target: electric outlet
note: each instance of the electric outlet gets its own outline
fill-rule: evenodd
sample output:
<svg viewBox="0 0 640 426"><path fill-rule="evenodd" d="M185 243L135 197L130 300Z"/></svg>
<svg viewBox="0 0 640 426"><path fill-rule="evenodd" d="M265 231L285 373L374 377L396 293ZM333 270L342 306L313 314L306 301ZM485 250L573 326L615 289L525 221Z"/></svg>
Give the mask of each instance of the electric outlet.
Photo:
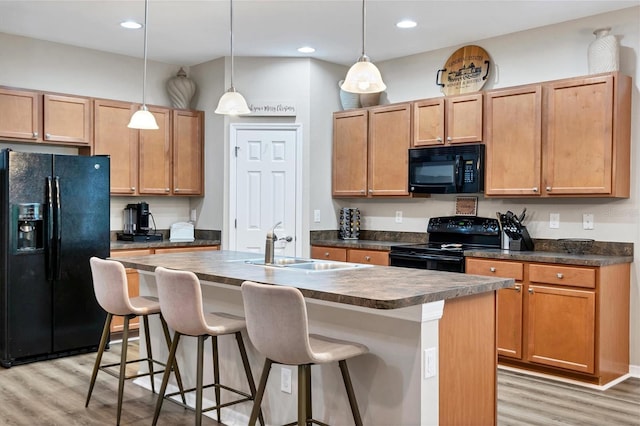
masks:
<svg viewBox="0 0 640 426"><path fill-rule="evenodd" d="M314 212L314 221L315 223L319 223L321 220L320 214L320 210L319 209L315 209Z"/></svg>
<svg viewBox="0 0 640 426"><path fill-rule="evenodd" d="M197 218L197 213L196 209L191 209L190 214L190 219L192 222L196 222Z"/></svg>
<svg viewBox="0 0 640 426"><path fill-rule="evenodd" d="M560 226L560 214L558 213L550 213L550 218L549 227L552 229L558 229Z"/></svg>
<svg viewBox="0 0 640 426"><path fill-rule="evenodd" d="M587 213L583 214L583 229L586 230L593 230L594 228L594 215L592 214Z"/></svg>
<svg viewBox="0 0 640 426"><path fill-rule="evenodd" d="M403 217L403 212L401 211L396 211L395 218L395 223L402 223Z"/></svg>
<svg viewBox="0 0 640 426"><path fill-rule="evenodd" d="M424 350L424 379L436 376L437 369L437 365L436 348L429 348Z"/></svg>
<svg viewBox="0 0 640 426"><path fill-rule="evenodd" d="M281 371L281 390L282 392L291 394L292 392L291 375L292 374L291 369L282 366Z"/></svg>

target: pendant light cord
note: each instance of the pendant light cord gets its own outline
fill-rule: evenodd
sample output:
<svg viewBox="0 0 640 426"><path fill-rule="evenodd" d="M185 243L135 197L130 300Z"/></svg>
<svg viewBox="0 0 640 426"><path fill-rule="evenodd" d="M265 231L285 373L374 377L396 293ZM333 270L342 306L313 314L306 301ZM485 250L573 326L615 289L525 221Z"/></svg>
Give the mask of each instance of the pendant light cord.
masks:
<svg viewBox="0 0 640 426"><path fill-rule="evenodd" d="M233 79L234 77L234 60L233 37L233 0L230 0L230 44L231 66L231 76L230 80L231 84L231 88L230 86L231 91L235 91Z"/></svg>
<svg viewBox="0 0 640 426"><path fill-rule="evenodd" d="M144 44L143 55L144 59L143 76L143 89L142 98L143 108L146 108L146 101L145 103L146 95L146 85L147 63L147 40L148 18L148 6L149 0L145 0L144 28Z"/></svg>
<svg viewBox="0 0 640 426"><path fill-rule="evenodd" d="M365 23L366 17L365 19L366 14L365 9L365 0L363 0L362 3L362 57L366 56L365 53Z"/></svg>

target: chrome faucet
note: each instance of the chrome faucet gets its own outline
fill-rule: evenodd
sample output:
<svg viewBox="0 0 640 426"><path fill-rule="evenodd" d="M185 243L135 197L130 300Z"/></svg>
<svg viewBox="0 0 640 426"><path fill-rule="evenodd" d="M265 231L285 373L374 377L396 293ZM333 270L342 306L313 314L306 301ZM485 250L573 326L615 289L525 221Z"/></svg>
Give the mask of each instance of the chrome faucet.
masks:
<svg viewBox="0 0 640 426"><path fill-rule="evenodd" d="M281 221L276 223L266 235L265 250L265 265L269 265L274 263L274 255L275 243L278 239L275 233L275 228L281 224Z"/></svg>

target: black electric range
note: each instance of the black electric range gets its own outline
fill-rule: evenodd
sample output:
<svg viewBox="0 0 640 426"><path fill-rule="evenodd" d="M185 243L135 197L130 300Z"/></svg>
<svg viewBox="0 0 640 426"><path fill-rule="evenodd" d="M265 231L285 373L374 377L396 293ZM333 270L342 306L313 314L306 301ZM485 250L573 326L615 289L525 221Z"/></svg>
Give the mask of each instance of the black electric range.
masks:
<svg viewBox="0 0 640 426"><path fill-rule="evenodd" d="M400 245L391 247L389 258L391 266L395 266L456 272L464 272L465 268L464 251L472 249L499 249L501 245L501 233L498 220L490 218L463 216L449 216L430 218L427 229L428 235L428 243L415 245Z"/></svg>

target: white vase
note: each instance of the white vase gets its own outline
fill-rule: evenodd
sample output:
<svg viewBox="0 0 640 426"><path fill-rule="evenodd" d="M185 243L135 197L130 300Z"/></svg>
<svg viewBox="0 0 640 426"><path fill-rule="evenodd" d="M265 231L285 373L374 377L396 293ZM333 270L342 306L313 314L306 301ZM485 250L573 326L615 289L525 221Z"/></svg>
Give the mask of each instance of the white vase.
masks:
<svg viewBox="0 0 640 426"><path fill-rule="evenodd" d="M167 91L171 100L173 108L189 109L190 107L191 100L196 90L196 84L188 78L182 66L176 76L170 79L167 83Z"/></svg>
<svg viewBox="0 0 640 426"><path fill-rule="evenodd" d="M616 71L619 71L619 46L618 41L615 35L610 34L610 28L602 28L594 31L596 39L591 42L588 48L588 65L589 73L593 74Z"/></svg>
<svg viewBox="0 0 640 426"><path fill-rule="evenodd" d="M360 99L359 94L355 93L348 92L340 89L339 93L340 95L340 99L342 106L343 110L351 109L360 108ZM339 88L345 80L341 80L338 84Z"/></svg>

